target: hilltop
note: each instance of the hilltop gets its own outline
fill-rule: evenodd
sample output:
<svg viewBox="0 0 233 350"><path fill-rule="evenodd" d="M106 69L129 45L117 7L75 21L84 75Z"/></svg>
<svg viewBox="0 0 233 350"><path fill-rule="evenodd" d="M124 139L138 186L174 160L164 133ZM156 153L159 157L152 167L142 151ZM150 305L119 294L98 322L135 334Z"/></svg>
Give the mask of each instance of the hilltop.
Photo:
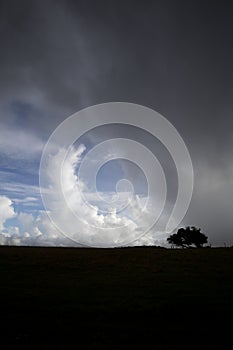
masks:
<svg viewBox="0 0 233 350"><path fill-rule="evenodd" d="M1 333L1 341L11 345L21 345L26 346L48 344L56 345L67 344L73 340L80 342L85 340L85 348L94 349L127 347L133 345L147 346L152 341L157 349L166 349L172 346L190 343L188 347L192 346L223 348L231 331L233 308L233 248L189 249L166 249L151 247L145 247L106 249L99 249L23 247L0 247L0 267L1 285L0 294L2 302L1 315L4 321Z"/></svg>

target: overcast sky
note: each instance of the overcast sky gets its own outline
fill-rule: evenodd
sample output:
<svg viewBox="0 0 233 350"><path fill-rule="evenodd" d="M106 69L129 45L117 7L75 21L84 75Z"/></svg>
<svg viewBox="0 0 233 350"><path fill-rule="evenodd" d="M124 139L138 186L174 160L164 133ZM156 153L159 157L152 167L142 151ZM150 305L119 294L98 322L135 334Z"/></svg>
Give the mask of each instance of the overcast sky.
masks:
<svg viewBox="0 0 233 350"><path fill-rule="evenodd" d="M180 133L191 155L194 171L194 191L190 207L182 224L199 226L207 234L212 245L233 245L233 152L233 7L231 1L214 2L210 1L71 1L1 0L0 5L0 35L1 39L0 72L0 224L1 235L0 244L73 244L59 236L46 218L39 191L39 164L44 145L55 128L70 115L86 107L105 102L119 101L135 103L152 108L168 119ZM102 140L114 137L134 137L133 129L109 128L98 129L81 141L88 148ZM171 183L177 179L172 162L157 143L145 135L134 134L152 150L160 148L160 160L166 169L166 176ZM142 174L130 165L126 166L114 164L110 171L120 177L122 171L140 187L137 183L146 184ZM99 188L104 192L112 189L108 173L103 167ZM148 241L157 244L158 240L153 235Z"/></svg>

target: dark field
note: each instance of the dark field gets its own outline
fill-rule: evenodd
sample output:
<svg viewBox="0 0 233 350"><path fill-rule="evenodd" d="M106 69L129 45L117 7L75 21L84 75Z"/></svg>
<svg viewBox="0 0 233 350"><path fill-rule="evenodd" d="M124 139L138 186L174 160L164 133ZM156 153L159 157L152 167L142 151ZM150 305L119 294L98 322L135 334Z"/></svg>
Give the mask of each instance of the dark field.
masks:
<svg viewBox="0 0 233 350"><path fill-rule="evenodd" d="M169 250L156 248L90 249L0 247L0 258L1 331L0 338L3 349L19 346L36 347L63 346L82 349L129 348L137 345L141 348L150 349L194 348L199 349L233 349L232 335L233 325L233 248L214 248Z"/></svg>

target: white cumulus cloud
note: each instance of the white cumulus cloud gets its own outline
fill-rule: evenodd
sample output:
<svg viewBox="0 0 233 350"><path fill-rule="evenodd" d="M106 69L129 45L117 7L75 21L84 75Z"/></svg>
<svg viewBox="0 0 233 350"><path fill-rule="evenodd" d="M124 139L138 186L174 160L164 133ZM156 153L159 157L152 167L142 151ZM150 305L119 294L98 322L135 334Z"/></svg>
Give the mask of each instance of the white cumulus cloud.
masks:
<svg viewBox="0 0 233 350"><path fill-rule="evenodd" d="M0 196L0 230L3 230L4 226L4 224L7 220L12 218L15 217L16 214L14 210L12 200L5 196Z"/></svg>
<svg viewBox="0 0 233 350"><path fill-rule="evenodd" d="M146 201L146 197L141 197L125 192L119 192L118 194L111 192L100 193L96 192L88 192L88 187L84 180L77 177L77 169L82 159L83 154L85 151L85 146L81 145L76 149L72 147L68 153L65 149L60 149L57 153L49 156L44 174L43 185L44 196L47 211L42 210L31 213L25 212L15 213L12 200L4 196L0 196L0 228L2 232L0 235L0 244L25 245L64 246L90 245L94 246L135 245L149 245L158 244L157 235L150 232L138 239L144 231L149 217L152 214L144 211L142 216L143 207ZM4 227L5 221L16 216L18 226ZM17 204L27 204L27 200L34 203L37 199L32 196L26 198L21 200L16 200ZM114 198L118 200L118 207L113 200ZM162 236L160 242L164 240ZM129 202L126 201L130 198Z"/></svg>
<svg viewBox="0 0 233 350"><path fill-rule="evenodd" d="M107 210L100 210L98 202L105 199L97 193L89 194L85 198L85 194L88 190L84 180L79 178L76 174L76 169L80 162L86 146L81 145L76 149L72 148L68 153L65 149L60 149L56 154L49 157L44 170L44 174L42 186L47 189L44 195L46 206L52 220L62 231L66 235L70 238L80 243L98 246L118 245L119 242L126 243L134 240L140 235L138 230L141 229L138 225L136 219L142 209L139 196L134 196L125 210L117 212L113 202L108 206ZM105 198L109 197L105 204L111 202L112 197L112 193L106 193ZM88 196L92 197L92 202L87 202Z"/></svg>

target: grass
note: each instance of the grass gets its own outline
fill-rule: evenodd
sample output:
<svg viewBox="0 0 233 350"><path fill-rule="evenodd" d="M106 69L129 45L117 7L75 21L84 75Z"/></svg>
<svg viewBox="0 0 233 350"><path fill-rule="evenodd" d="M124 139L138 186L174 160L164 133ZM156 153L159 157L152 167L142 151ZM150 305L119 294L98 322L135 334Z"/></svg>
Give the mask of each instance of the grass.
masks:
<svg viewBox="0 0 233 350"><path fill-rule="evenodd" d="M228 248L184 249L167 249L148 247L107 249L0 247L0 257L1 335L1 342L11 346L36 346L70 344L74 341L80 349L127 348L138 345L160 349L169 349L177 344L186 348L228 348L228 339L231 333L233 317L233 249ZM80 346L83 341L86 346Z"/></svg>

